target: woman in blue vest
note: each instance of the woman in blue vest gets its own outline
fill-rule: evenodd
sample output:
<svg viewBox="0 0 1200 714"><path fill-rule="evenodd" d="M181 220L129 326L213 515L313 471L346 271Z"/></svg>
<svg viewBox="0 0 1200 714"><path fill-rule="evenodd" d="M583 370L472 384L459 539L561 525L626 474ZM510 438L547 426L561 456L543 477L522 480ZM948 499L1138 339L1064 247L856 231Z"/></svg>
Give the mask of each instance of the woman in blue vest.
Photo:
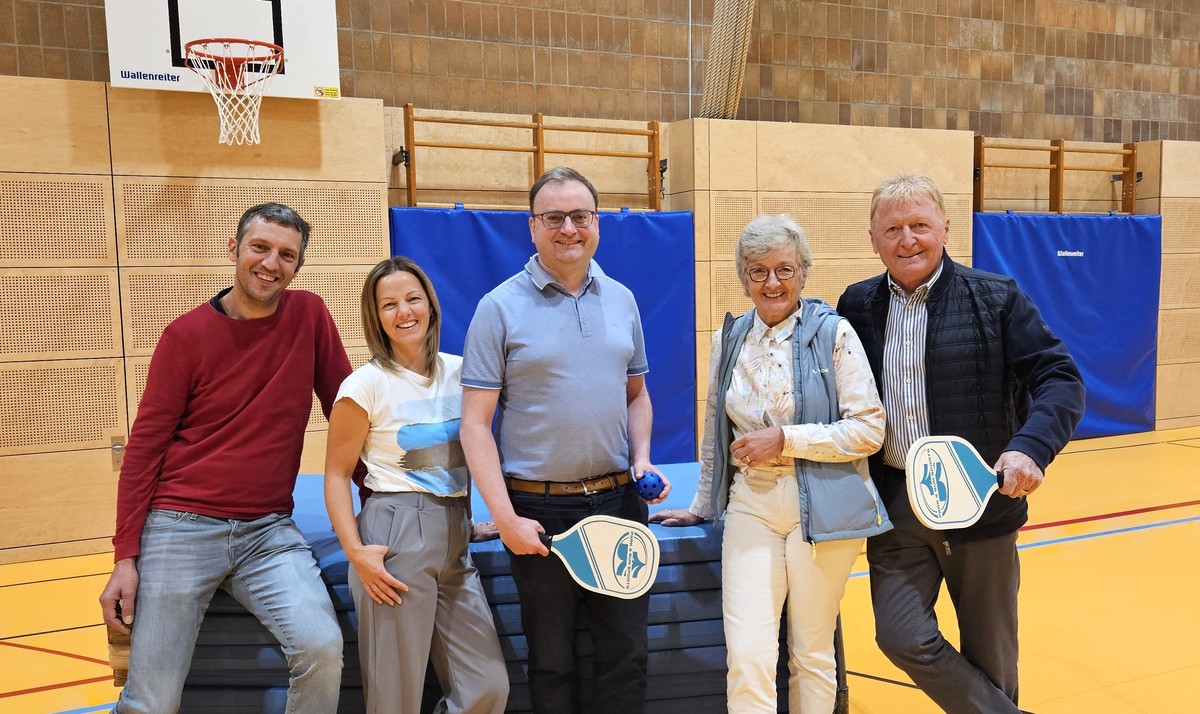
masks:
<svg viewBox="0 0 1200 714"><path fill-rule="evenodd" d="M724 518L722 554L723 619L728 653L727 710L742 713L777 711L775 679L780 615L787 602L789 685L789 712L825 714L833 710L836 694L833 635L845 584L866 538L892 528L868 472L866 458L881 447L886 419L868 363L854 330L825 301L800 296L813 261L803 230L787 215L762 215L743 229L735 249L736 271L755 308L735 319L730 314L713 338L698 491L689 509L660 511L650 519L671 527Z"/></svg>

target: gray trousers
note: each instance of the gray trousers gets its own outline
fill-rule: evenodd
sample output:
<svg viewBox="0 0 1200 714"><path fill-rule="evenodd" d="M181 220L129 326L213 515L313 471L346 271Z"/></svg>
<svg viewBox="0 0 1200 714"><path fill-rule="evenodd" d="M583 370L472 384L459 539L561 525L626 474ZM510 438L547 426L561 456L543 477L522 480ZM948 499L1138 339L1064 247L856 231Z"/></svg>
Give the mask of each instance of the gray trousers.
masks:
<svg viewBox="0 0 1200 714"><path fill-rule="evenodd" d="M416 714L420 711L427 663L431 663L445 695L434 710L438 713L500 714L505 708L510 683L492 617L479 577L468 554L470 527L464 498L447 498L418 493L375 493L369 498L358 518L360 535L364 543L388 545L385 568L410 588L398 606L378 605L365 592L353 567L348 578L358 617L359 650L368 714Z"/></svg>
<svg viewBox="0 0 1200 714"><path fill-rule="evenodd" d="M952 714L1016 714L1018 693L1017 597L1020 575L1015 534L946 547L943 533L916 526L919 530L894 530L868 539L867 550L877 643L886 656L915 682L939 707ZM942 636L934 609L943 580L953 602L959 624L961 653Z"/></svg>

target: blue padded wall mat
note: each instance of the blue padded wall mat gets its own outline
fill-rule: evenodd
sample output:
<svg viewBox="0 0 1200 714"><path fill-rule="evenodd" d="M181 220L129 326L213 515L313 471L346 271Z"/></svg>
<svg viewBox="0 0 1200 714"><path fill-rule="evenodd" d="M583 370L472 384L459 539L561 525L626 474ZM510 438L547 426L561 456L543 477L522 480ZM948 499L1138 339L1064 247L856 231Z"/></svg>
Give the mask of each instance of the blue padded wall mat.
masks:
<svg viewBox="0 0 1200 714"><path fill-rule="evenodd" d="M1154 429L1157 331L1161 272L1161 217L1156 215L1050 215L974 213L974 267L1011 276L1036 303L1049 327L1068 347L1083 376L1087 392L1086 412L1074 436L1083 438L1148 431Z"/></svg>
<svg viewBox="0 0 1200 714"><path fill-rule="evenodd" d="M637 213L624 211L600 213L601 238L595 258L605 273L626 285L635 295L642 318L650 370L646 380L655 410L651 459L656 463L688 462L695 457L695 285L692 214L688 212ZM466 331L480 298L501 282L520 271L534 252L526 212L394 207L390 209L391 254L409 256L430 275L443 309L442 350L461 355Z"/></svg>
<svg viewBox="0 0 1200 714"><path fill-rule="evenodd" d="M649 698L656 711L724 712L725 653L720 590L720 535L710 524L674 529L651 526L662 547L660 575L649 597ZM213 601L198 638L180 712L235 711L271 713L282 712L287 679L286 659L271 634L226 593L219 592ZM341 713L363 712L361 673L358 665L356 619L346 582L348 565L329 524L323 502L323 478L319 475L300 475L293 495L295 503L293 518L311 544L334 603L346 642ZM487 590L513 687L507 712L524 712L530 707L525 666L528 653L505 551L499 541L472 544L472 553ZM667 502L655 508L687 508L695 492L700 464L688 462L660 466L674 486ZM585 609L578 618L577 655L581 678L581 698L591 700L591 646ZM430 673L423 711L430 711L440 692ZM476 493L473 508L477 520L489 518L486 506Z"/></svg>

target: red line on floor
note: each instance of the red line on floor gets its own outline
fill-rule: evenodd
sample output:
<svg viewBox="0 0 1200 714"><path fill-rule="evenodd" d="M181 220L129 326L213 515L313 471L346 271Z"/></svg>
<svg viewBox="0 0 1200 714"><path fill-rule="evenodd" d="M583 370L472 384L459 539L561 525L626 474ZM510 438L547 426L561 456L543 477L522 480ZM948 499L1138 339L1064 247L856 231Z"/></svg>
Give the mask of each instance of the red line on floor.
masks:
<svg viewBox="0 0 1200 714"><path fill-rule="evenodd" d="M0 641L0 645L35 651L55 655L78 659L92 663L108 666L108 661L71 653L67 652L4 641Z"/></svg>
<svg viewBox="0 0 1200 714"><path fill-rule="evenodd" d="M1200 499L1192 501L1162 505L1105 514L1100 514L1059 521L1029 525L1020 529L1026 531L1095 521L1172 509L1200 505Z"/></svg>
<svg viewBox="0 0 1200 714"><path fill-rule="evenodd" d="M106 681L112 682L112 675L106 676L42 686L27 689L8 692L0 692L0 699L41 692L78 686Z"/></svg>

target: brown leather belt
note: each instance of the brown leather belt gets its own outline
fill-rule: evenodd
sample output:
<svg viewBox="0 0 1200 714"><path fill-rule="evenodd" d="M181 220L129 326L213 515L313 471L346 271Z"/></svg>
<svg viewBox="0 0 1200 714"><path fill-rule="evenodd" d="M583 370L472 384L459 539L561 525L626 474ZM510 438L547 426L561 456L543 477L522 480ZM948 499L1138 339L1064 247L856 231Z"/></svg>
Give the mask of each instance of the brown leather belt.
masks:
<svg viewBox="0 0 1200 714"><path fill-rule="evenodd" d="M631 479L631 471L627 469L622 471L614 472L577 481L567 482L533 481L504 476L507 488L514 492L553 496L563 496L586 495L607 492L629 483Z"/></svg>

